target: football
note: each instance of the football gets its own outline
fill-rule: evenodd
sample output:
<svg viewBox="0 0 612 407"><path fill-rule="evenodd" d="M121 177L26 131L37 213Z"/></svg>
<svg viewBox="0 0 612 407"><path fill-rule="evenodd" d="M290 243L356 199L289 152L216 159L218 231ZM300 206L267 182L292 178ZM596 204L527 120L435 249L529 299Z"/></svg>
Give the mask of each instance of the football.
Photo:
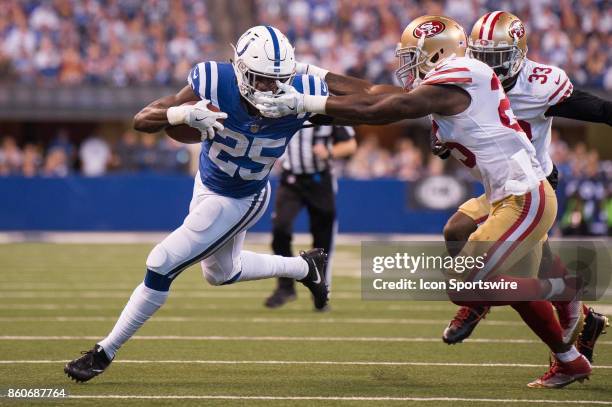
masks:
<svg viewBox="0 0 612 407"><path fill-rule="evenodd" d="M199 130L195 128L189 126L185 124L173 126L168 126L165 130L166 134L173 139L179 142L187 144L193 144L201 142L201 135ZM211 102L207 106L208 109L212 111L218 112L221 110L214 106ZM191 101L181 104L183 105L194 105L199 101ZM224 122L221 118L218 122Z"/></svg>

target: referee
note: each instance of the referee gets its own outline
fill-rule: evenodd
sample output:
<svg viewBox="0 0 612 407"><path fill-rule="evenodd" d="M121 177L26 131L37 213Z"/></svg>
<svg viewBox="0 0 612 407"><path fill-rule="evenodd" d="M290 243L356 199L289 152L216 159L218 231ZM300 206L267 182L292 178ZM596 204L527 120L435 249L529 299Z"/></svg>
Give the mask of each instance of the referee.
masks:
<svg viewBox="0 0 612 407"><path fill-rule="evenodd" d="M336 225L335 199L336 181L332 173L331 160L350 156L355 152L357 145L353 128L338 126L317 126L303 128L293 136L282 159L282 171L280 183L276 195L273 217L273 236L272 247L275 254L289 257L293 256L291 245L294 221L301 209L305 206L309 215L310 231L313 237L313 248L323 248L329 257L331 255ZM277 289L264 301L267 308L278 308L287 302L297 299L294 280L289 278L279 278ZM328 261L326 278L329 286L331 282L330 261Z"/></svg>

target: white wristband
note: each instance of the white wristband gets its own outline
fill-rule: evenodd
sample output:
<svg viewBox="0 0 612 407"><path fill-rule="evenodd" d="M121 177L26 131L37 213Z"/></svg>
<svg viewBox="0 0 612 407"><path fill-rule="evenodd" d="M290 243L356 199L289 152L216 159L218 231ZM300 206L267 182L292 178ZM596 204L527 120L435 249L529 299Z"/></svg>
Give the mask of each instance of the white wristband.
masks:
<svg viewBox="0 0 612 407"><path fill-rule="evenodd" d="M167 118L170 125L177 125L185 123L190 106L174 106L167 109Z"/></svg>
<svg viewBox="0 0 612 407"><path fill-rule="evenodd" d="M316 76L322 79L325 79L326 75L328 74L329 70L310 64L309 63L306 73L311 75Z"/></svg>
<svg viewBox="0 0 612 407"><path fill-rule="evenodd" d="M295 70L296 74L308 74L308 72L309 64L300 62L296 62L296 65Z"/></svg>
<svg viewBox="0 0 612 407"><path fill-rule="evenodd" d="M325 114L326 103L329 96L322 96L304 95L304 110L307 112Z"/></svg>

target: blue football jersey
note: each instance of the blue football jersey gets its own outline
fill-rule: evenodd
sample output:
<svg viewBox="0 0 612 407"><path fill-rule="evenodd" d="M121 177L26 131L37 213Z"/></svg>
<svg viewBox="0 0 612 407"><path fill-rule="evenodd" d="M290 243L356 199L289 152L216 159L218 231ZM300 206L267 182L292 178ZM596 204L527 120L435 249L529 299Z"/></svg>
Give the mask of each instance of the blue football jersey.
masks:
<svg viewBox="0 0 612 407"><path fill-rule="evenodd" d="M195 94L202 99L208 99L215 106L229 115L224 122L224 130L216 133L213 139L202 142L199 166L199 171L203 184L211 190L221 195L239 198L248 196L258 192L267 184L270 171L275 162L284 152L292 136L301 129L310 114L293 115L275 119L249 115L248 111L239 91L234 70L231 64L211 61L197 64L189 74L188 81ZM292 84L299 92L314 95L328 95L327 84L318 77L307 75L295 75Z"/></svg>

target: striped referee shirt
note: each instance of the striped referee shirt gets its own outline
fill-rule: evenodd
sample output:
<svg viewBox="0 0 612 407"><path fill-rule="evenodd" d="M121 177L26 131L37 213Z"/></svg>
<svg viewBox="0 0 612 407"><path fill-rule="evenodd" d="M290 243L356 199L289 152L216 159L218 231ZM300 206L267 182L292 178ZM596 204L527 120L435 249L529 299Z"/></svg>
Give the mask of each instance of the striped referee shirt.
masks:
<svg viewBox="0 0 612 407"><path fill-rule="evenodd" d="M355 132L352 127L344 126L317 126L301 128L291 139L283 156L281 157L283 170L288 171L296 175L307 174L313 174L323 172L329 170L331 163L331 156L324 160L317 157L313 151L313 147L317 144L325 144L330 152L335 143L349 140L355 136ZM311 123L305 122L306 125Z"/></svg>

